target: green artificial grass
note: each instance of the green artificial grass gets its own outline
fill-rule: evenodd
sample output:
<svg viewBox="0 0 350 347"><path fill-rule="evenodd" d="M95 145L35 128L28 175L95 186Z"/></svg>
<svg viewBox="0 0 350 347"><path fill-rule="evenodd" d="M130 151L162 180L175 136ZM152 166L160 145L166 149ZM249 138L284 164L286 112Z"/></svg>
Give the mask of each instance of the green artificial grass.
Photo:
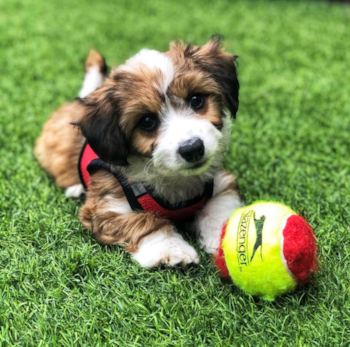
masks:
<svg viewBox="0 0 350 347"><path fill-rule="evenodd" d="M0 228L0 346L350 346L350 68L350 6L319 1L224 1L176 0L132 1L126 0L76 1L2 0L0 4ZM110 66L121 63L143 47L166 50L170 40L179 39L201 45L213 34L223 34L228 52L239 55L239 75L241 84L240 107L225 165L231 171L237 174L242 196L247 204L260 200L271 200L283 202L305 217L314 228L318 243L319 272L310 285L269 303L246 295L231 284L221 281L209 256L201 252L201 264L184 269L142 269L119 247L100 247L80 225L77 219L80 202L69 200L38 165L31 152L46 118L61 104L76 97L82 82L84 61L91 46L104 54ZM199 248L194 238L189 237L192 244Z"/></svg>

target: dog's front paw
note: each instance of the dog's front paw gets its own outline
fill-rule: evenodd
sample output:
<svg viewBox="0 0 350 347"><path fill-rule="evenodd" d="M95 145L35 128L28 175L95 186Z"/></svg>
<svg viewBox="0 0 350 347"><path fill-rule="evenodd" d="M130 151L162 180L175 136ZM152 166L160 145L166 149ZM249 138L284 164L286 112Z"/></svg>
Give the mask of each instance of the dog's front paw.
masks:
<svg viewBox="0 0 350 347"><path fill-rule="evenodd" d="M221 229L216 231L209 234L205 235L205 237L200 237L200 242L201 246L205 251L206 253L211 254L215 254L220 244Z"/></svg>
<svg viewBox="0 0 350 347"><path fill-rule="evenodd" d="M218 248L220 244L221 238L222 228L225 222L225 216L220 216L218 213L213 215L211 214L203 213L198 216L196 221L196 225L199 236L199 241L201 246L205 251L206 253L211 254L216 254Z"/></svg>
<svg viewBox="0 0 350 347"><path fill-rule="evenodd" d="M191 246L183 239L181 235L175 232L169 233L159 232L155 234L148 236L141 244L137 252L133 253L133 257L141 266L150 267L158 266L160 264L166 264L170 266L174 266L180 264L184 266L191 263L199 264L199 258L197 253L192 246Z"/></svg>
<svg viewBox="0 0 350 347"><path fill-rule="evenodd" d="M207 253L212 254L216 253L221 241L222 228L229 218L234 210L242 205L240 198L232 192L233 195L225 195L214 197L207 203L202 211L198 214L195 222L201 245Z"/></svg>

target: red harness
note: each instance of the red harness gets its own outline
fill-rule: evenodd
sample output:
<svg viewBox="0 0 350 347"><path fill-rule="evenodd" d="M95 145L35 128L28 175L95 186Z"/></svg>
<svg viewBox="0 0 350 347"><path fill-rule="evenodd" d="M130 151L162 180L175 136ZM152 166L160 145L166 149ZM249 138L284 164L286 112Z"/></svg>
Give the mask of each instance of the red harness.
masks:
<svg viewBox="0 0 350 347"><path fill-rule="evenodd" d="M79 161L78 167L81 180L85 188L88 187L91 175L98 170L104 169L112 173L116 178L123 189L125 195L133 211L134 210L143 210L147 212L151 212L173 221L184 221L192 219L199 210L203 208L204 204L212 197L213 189L213 181L206 183L202 194L190 200L175 204L171 204L168 202L155 195L151 189L147 189L142 183L130 182L119 172L114 172L107 163L101 160L88 144L85 144L82 150Z"/></svg>

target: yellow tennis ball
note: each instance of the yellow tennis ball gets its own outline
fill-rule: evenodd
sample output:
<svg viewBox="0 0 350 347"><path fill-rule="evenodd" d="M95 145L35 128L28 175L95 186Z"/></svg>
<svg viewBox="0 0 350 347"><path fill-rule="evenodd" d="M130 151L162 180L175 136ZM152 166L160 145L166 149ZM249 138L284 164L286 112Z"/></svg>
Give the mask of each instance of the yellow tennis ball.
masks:
<svg viewBox="0 0 350 347"><path fill-rule="evenodd" d="M230 276L235 284L249 294L262 296L266 300L273 301L277 296L291 291L299 284L305 283L316 267L316 244L312 229L305 220L288 207L280 203L264 202L259 202L236 210L231 216L223 230L221 245L218 250L217 265L224 276Z"/></svg>

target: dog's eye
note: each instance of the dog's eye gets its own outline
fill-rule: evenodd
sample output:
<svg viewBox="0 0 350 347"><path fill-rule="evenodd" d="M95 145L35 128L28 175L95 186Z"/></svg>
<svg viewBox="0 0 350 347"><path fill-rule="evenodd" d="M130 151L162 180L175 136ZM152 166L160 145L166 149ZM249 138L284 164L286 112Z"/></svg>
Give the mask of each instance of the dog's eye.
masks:
<svg viewBox="0 0 350 347"><path fill-rule="evenodd" d="M144 130L150 132L155 131L158 126L158 119L156 115L150 114L146 114L148 115L144 115L139 122L139 127Z"/></svg>
<svg viewBox="0 0 350 347"><path fill-rule="evenodd" d="M204 104L204 100L205 100L204 96L200 94L195 94L191 96L190 96L189 100L190 106L193 110L198 110L202 108L203 108Z"/></svg>

